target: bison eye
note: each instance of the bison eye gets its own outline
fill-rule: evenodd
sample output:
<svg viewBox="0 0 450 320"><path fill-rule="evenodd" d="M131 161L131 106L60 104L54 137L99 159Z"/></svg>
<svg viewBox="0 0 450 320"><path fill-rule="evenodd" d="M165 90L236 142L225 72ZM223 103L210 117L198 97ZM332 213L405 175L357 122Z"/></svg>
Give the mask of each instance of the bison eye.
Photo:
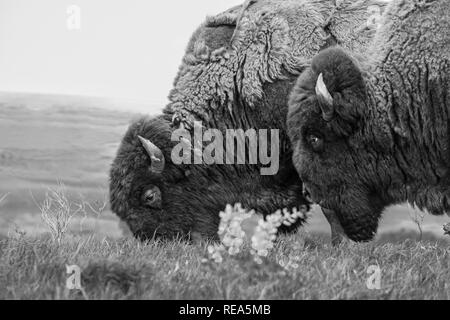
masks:
<svg viewBox="0 0 450 320"><path fill-rule="evenodd" d="M146 206L150 207L151 208L161 209L162 205L162 198L160 189L157 187L151 187L143 193L142 198L142 203Z"/></svg>
<svg viewBox="0 0 450 320"><path fill-rule="evenodd" d="M317 135L311 134L307 136L307 141L310 146L316 151L321 151L323 148L323 139Z"/></svg>

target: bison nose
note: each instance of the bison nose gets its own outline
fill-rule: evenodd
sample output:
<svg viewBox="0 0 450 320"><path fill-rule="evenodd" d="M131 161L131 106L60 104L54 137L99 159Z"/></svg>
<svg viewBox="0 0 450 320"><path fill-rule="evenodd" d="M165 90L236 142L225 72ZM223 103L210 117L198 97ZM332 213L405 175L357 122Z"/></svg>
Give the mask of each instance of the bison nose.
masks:
<svg viewBox="0 0 450 320"><path fill-rule="evenodd" d="M305 185L304 183L303 185L303 189L302 194L303 192L303 196L308 202L312 202L311 194L310 193L308 189Z"/></svg>

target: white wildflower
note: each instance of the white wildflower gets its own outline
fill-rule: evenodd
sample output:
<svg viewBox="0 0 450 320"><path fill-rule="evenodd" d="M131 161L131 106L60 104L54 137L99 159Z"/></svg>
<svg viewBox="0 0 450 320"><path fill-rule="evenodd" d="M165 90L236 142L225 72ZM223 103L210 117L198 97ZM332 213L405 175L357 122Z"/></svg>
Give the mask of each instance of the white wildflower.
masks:
<svg viewBox="0 0 450 320"><path fill-rule="evenodd" d="M265 220L260 220L257 227L254 235L252 238L252 254L256 257L267 257L269 253L273 248L277 236L278 230L281 225L290 226L294 224L298 219L305 219L307 214L294 208L291 214L287 209L276 211L274 214L267 216ZM301 208L304 209L306 213L306 208Z"/></svg>
<svg viewBox="0 0 450 320"><path fill-rule="evenodd" d="M276 239L276 235L281 221L279 212L269 216L266 219L266 221L260 220L257 227L254 235L251 240L252 242L252 253L258 256L263 257L267 257L270 251L273 247Z"/></svg>
<svg viewBox="0 0 450 320"><path fill-rule="evenodd" d="M223 258L222 253L225 252L225 247L222 245L212 245L208 246L208 252L210 256L210 258L219 264L223 261Z"/></svg>
<svg viewBox="0 0 450 320"><path fill-rule="evenodd" d="M218 234L221 240L221 245L212 246L208 247L208 252L211 258L217 263L221 263L223 260L223 255L227 253L232 256L240 253L243 245L244 245L245 233L242 229L241 225L243 221L251 217L254 213L254 211L247 212L239 203L232 207L231 205L227 205L224 211L219 214L221 220L219 226Z"/></svg>
<svg viewBox="0 0 450 320"><path fill-rule="evenodd" d="M258 220L255 219L256 216L253 210L248 212L238 203L233 206L227 205L224 211L219 214L221 219L218 232L222 244L208 247L209 256L217 263L221 263L225 254L232 256L236 255L240 253L244 245L246 237L246 233L243 229L243 222L253 218L253 223L257 223L253 236L251 236L251 252L256 263L263 264L262 257L267 257L273 248L279 229L282 225L291 226L299 219L307 219L307 207L303 206L300 210L294 208L291 213L287 209L279 210L272 214ZM298 264L294 264L293 267L298 267ZM290 261L287 265L291 265Z"/></svg>
<svg viewBox="0 0 450 320"><path fill-rule="evenodd" d="M254 211L247 212L246 210L242 208L241 204L237 203L233 208L231 205L227 205L225 211L220 213L221 220L218 233L220 237L225 248L228 248L228 253L231 255L235 255L239 253L244 243L245 233L242 229L241 225L243 221L251 217L254 213Z"/></svg>

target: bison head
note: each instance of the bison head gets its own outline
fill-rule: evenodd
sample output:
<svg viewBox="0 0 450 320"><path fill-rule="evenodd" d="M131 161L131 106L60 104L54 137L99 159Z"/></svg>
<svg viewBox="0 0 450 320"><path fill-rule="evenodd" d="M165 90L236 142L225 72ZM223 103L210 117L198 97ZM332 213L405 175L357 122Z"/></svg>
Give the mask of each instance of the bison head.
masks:
<svg viewBox="0 0 450 320"><path fill-rule="evenodd" d="M383 124L383 114L375 115L376 111L371 107L372 101L368 84L358 62L339 48L330 48L319 53L313 60L311 66L301 74L292 92L289 103L288 130L294 152L294 163L304 184L312 199L326 209L334 210L346 234L354 241L367 241L374 237L382 211L391 201L385 189L385 184L389 179L389 172L392 162L390 133ZM374 122L367 119L382 119Z"/></svg>
<svg viewBox="0 0 450 320"><path fill-rule="evenodd" d="M173 166L170 161L170 152L172 147L170 126L169 122L161 118L144 118L132 124L125 135L111 169L110 176L110 198L112 211L127 223L134 235L141 239L160 238L158 237L173 238L180 235L188 235L194 219L186 205L187 198L182 189L170 187L185 179L187 173L180 167Z"/></svg>
<svg viewBox="0 0 450 320"><path fill-rule="evenodd" d="M182 238L195 240L199 238L217 239L217 233L220 219L218 214L229 204L241 203L245 209L254 209L263 216L284 208L309 208L309 204L301 195L300 186L293 167L287 166L275 177L260 176L259 167L227 165L177 165L172 162L171 155L174 148L179 142L171 141L172 132L170 120L162 116L154 118L143 118L133 123L126 133L112 166L110 174L110 199L112 211L126 222L135 236L143 240L156 238L165 239ZM297 224L283 231L293 231L305 221L299 220Z"/></svg>

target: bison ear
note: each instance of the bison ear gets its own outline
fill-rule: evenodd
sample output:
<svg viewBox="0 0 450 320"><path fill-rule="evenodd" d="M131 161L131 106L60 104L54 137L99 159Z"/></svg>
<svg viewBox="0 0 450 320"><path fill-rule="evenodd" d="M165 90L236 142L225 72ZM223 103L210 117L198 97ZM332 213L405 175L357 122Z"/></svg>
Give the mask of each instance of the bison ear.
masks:
<svg viewBox="0 0 450 320"><path fill-rule="evenodd" d="M235 26L229 25L221 25L223 26L209 27L205 27L204 32L204 38L205 44L211 51L217 50L223 48L228 48L231 44L231 40L233 35L235 31Z"/></svg>
<svg viewBox="0 0 450 320"><path fill-rule="evenodd" d="M315 92L322 114L324 120L328 122L340 115L345 120L351 120L356 118L357 114L360 110L362 100L365 99L365 87L361 70L352 56L339 47L335 47L324 50L313 59L311 68L317 77L315 80Z"/></svg>
<svg viewBox="0 0 450 320"><path fill-rule="evenodd" d="M212 17L208 17L204 25L202 33L202 38L204 41L206 46L212 51L214 51L223 48L228 48L231 46L232 38L234 34L236 27L238 18L240 13L242 9L242 5L238 5L222 13Z"/></svg>

